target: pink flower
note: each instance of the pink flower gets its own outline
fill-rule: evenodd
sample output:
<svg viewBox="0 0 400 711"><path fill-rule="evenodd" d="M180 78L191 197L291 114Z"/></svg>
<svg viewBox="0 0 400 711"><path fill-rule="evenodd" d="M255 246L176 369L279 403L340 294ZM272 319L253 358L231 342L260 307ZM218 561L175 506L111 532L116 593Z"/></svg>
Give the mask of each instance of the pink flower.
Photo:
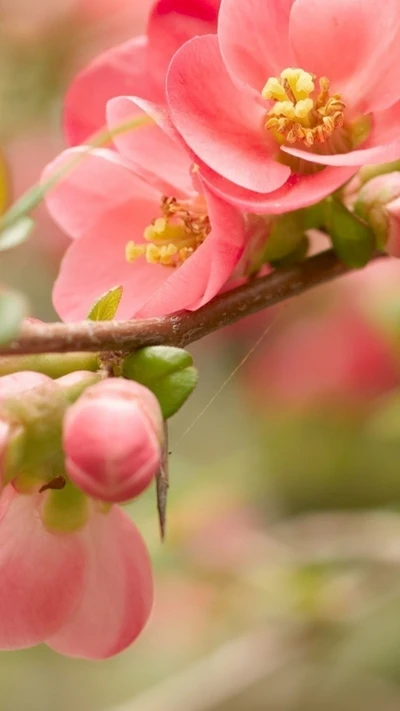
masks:
<svg viewBox="0 0 400 711"><path fill-rule="evenodd" d="M247 209L259 212L282 212L313 203L336 189L350 177L359 165L386 162L399 157L400 82L395 71L400 59L400 6L397 0L388 0L383 11L378 0L221 0L217 35L193 38L177 52L172 60L167 81L167 95L173 122L192 151L204 177L219 194Z"/></svg>
<svg viewBox="0 0 400 711"><path fill-rule="evenodd" d="M10 484L0 496L0 573L2 582L0 596L0 650L26 648L44 641L56 651L71 656L92 659L103 659L116 654L133 642L146 624L152 605L152 580L149 560L144 542L128 516L117 505L106 511L88 501L84 521L81 527L71 531L52 528L49 505L57 506L56 496L62 508L62 497L68 497L68 489L28 495L17 493Z"/></svg>
<svg viewBox="0 0 400 711"><path fill-rule="evenodd" d="M155 4L149 19L146 36L137 37L109 50L98 57L76 77L66 97L64 118L65 132L70 145L84 143L88 137L106 124L105 109L108 100L119 95L134 95L158 103L164 103L164 87L166 74L171 57L182 44L192 37L216 31L216 22L220 0L160 0Z"/></svg>
<svg viewBox="0 0 400 711"><path fill-rule="evenodd" d="M299 302L299 310L292 321L285 324L278 333L273 334L267 347L251 363L249 369L249 384L256 403L263 411L267 408L288 408L303 414L308 410L319 410L324 407L338 406L349 410L353 407L367 408L373 399L388 392L399 385L400 375L395 355L388 339L383 336L368 313L377 313L377 296L385 285L387 289L384 295L386 306L391 290L398 291L399 267L394 260L383 260L370 266L358 274L351 274L337 286L319 288L317 301L319 308L310 308L309 298Z"/></svg>
<svg viewBox="0 0 400 711"><path fill-rule="evenodd" d="M152 578L149 560L144 542L128 516L119 508L92 501L66 481L64 488L38 488L33 471L30 487L24 487L30 493L19 493L11 483L0 494L0 649L7 650L25 648L44 642L57 651L67 655L92 659L103 659L120 652L138 636L147 621L152 605ZM51 379L38 373L22 372L0 378L0 405L8 399L33 388L52 383Z"/></svg>
<svg viewBox="0 0 400 711"><path fill-rule="evenodd" d="M85 493L97 499L112 502L124 502L140 494L151 482L160 470L161 454L161 442L163 437L162 414L156 397L146 388L138 383L119 379L110 379L89 387L74 405L68 409L64 420L63 431L63 446L66 457L66 470L71 480ZM110 436L110 432L115 432L117 436Z"/></svg>
<svg viewBox="0 0 400 711"><path fill-rule="evenodd" d="M46 197L47 205L56 222L75 240L66 253L53 293L54 306L65 321L85 318L97 298L116 285L123 286L123 295L117 314L119 318L159 316L182 309L195 310L210 300L230 278L242 255L245 239L245 225L242 213L211 193L192 169L191 161L186 152L155 125L119 137L116 144L121 154L110 150L98 150L85 157ZM77 148L65 151L46 169L44 179L83 149ZM132 111L133 102L129 99L117 100L116 114ZM136 176L132 168L147 178L148 183Z"/></svg>

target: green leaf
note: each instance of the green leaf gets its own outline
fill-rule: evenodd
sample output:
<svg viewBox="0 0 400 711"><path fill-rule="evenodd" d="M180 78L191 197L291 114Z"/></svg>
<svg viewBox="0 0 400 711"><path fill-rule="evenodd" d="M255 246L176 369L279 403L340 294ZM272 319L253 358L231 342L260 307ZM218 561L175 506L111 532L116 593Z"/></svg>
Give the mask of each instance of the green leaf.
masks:
<svg viewBox="0 0 400 711"><path fill-rule="evenodd" d="M99 321L104 321L113 320L121 300L123 292L123 286L118 286L112 288L98 299L93 306L90 311L87 318L90 320Z"/></svg>
<svg viewBox="0 0 400 711"><path fill-rule="evenodd" d="M26 314L27 308L27 303L23 296L15 292L2 292L0 295L0 345L4 345L13 339L17 335L22 320Z"/></svg>
<svg viewBox="0 0 400 711"><path fill-rule="evenodd" d="M0 236L0 251L11 249L18 246L24 242L30 234L36 224L33 219L27 216L21 218L10 227L3 231Z"/></svg>
<svg viewBox="0 0 400 711"><path fill-rule="evenodd" d="M333 248L341 260L348 266L352 268L359 268L365 266L370 260L376 247L375 241L375 237L372 230L354 214L349 211L343 204L333 198L326 200L326 227L332 242Z"/></svg>
<svg viewBox="0 0 400 711"><path fill-rule="evenodd" d="M154 346L141 349L131 354L123 361L123 375L144 385L152 391L159 400L164 419L167 419L177 412L193 391L198 381L198 371L193 365L192 356L186 351L179 348L163 346Z"/></svg>

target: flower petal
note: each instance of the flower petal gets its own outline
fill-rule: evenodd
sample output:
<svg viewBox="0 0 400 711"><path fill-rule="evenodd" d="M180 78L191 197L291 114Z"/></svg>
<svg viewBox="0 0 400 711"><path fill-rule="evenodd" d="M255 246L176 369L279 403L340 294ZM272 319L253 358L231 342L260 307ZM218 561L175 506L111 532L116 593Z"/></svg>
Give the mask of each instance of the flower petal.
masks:
<svg viewBox="0 0 400 711"><path fill-rule="evenodd" d="M193 192L192 180L190 171L192 162L188 153L183 149L181 144L171 138L162 127L164 110L137 97L120 96L110 101L107 106L107 117L110 130L136 115L145 113L155 119L153 123L140 129L115 136L113 140L121 155L129 161L138 175L157 187L165 194L177 197L183 197Z"/></svg>
<svg viewBox="0 0 400 711"><path fill-rule="evenodd" d="M237 186L223 178L202 164L200 167L203 180L215 194L219 195L224 200L244 211L253 212L257 214L279 214L309 206L318 202L339 188L357 172L357 167L328 168L315 174L307 175L292 175L283 187L264 196Z"/></svg>
<svg viewBox="0 0 400 711"><path fill-rule="evenodd" d="M76 164L57 185L48 192L45 199L47 207L56 223L71 237L79 237L85 233L109 211L119 205L137 200L157 202L158 196L157 192L134 175L127 164L120 158L116 152L105 149L99 149L90 153L83 147L65 150L45 169L42 180L46 180L59 170L76 160Z"/></svg>
<svg viewBox="0 0 400 711"><path fill-rule="evenodd" d="M217 28L217 20L219 5L219 0L159 0L155 5L150 15L147 31L149 47L149 66L153 67L155 63L166 76L169 63L176 51L187 41L193 37L216 32Z"/></svg>
<svg viewBox="0 0 400 711"><path fill-rule="evenodd" d="M0 575L1 579L0 594L0 649L17 649L31 646L43 641L59 629L80 602L83 589L86 560L84 548L77 534L57 535L47 532L43 526L37 512L38 497L17 494L10 485L3 492L0 499Z"/></svg>
<svg viewBox="0 0 400 711"><path fill-rule="evenodd" d="M280 73L285 67L293 66L293 55L289 42L289 16L294 0L247 0L242 2L235 0L222 0L218 26L219 41L222 55L229 71L241 81L250 85L257 91L261 92L268 78Z"/></svg>
<svg viewBox="0 0 400 711"><path fill-rule="evenodd" d="M396 71L392 68L397 66L400 58L400 9L398 0L387 0L383 12L381 0L322 0L295 0L290 19L290 38L296 58L298 66L321 77L326 75L331 82L333 92L340 92L348 106L357 107L364 113L377 108L379 103L382 108L398 100L400 92L400 80L394 78Z"/></svg>
<svg viewBox="0 0 400 711"><path fill-rule="evenodd" d="M64 107L64 129L69 145L76 145L84 142L95 132L104 127L106 123L105 108L108 100L118 95L133 94L155 101L161 100L163 95L163 83L158 80L156 72L148 73L147 41L145 37L139 37L111 49L100 55L81 72L76 77L67 94Z"/></svg>
<svg viewBox="0 0 400 711"><path fill-rule="evenodd" d="M87 549L88 557L87 579L85 593L78 609L59 632L46 640L49 646L57 651L70 656L89 659L105 659L120 652L132 643L145 626L151 611L153 600L153 589L151 567L146 547L143 540L130 518L118 506L113 506L110 512L93 514L87 526L81 534Z"/></svg>
<svg viewBox="0 0 400 711"><path fill-rule="evenodd" d="M139 258L133 263L128 263L125 256L125 248L128 242L142 243L145 228L156 218L161 216L159 202L139 200L121 206L103 216L89 231L78 240L74 241L66 253L53 291L53 303L62 320L69 321L85 318L94 302L103 294L114 286L119 285L123 287L123 293L116 317L123 319L131 318L156 290L169 274L169 268L154 264L149 265L144 258Z"/></svg>
<svg viewBox="0 0 400 711"><path fill-rule="evenodd" d="M204 191L207 201L208 212L212 230L203 243L183 265L174 270L170 276L163 282L158 290L139 310L137 315L142 318L176 312L181 309L196 310L209 301L216 295L232 275L243 253L245 241L245 228L243 216L237 209L227 204L218 197L214 195L205 186Z"/></svg>
<svg viewBox="0 0 400 711"><path fill-rule="evenodd" d="M2 376L0 379L0 403L24 391L49 383L53 382L51 378L44 374L32 371L21 371Z"/></svg>
<svg viewBox="0 0 400 711"><path fill-rule="evenodd" d="M208 35L190 41L176 53L171 63L167 81L167 94L173 122L188 145L202 161L233 183L257 192L267 193L281 186L290 174L289 168L275 161L276 143L262 127L266 109L254 91L246 86L233 83L222 60L216 37Z"/></svg>

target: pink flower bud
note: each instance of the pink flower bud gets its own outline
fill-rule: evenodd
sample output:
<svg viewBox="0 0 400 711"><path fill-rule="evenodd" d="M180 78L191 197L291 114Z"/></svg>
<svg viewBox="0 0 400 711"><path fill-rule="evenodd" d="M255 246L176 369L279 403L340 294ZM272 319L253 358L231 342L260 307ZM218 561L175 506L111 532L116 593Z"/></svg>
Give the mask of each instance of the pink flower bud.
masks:
<svg viewBox="0 0 400 711"><path fill-rule="evenodd" d="M135 382L121 379L109 379L89 387L75 404L70 407L64 419L63 442L66 459L66 470L72 481L83 491L93 497L108 502L121 502L129 500L141 493L150 483L159 470L163 432L161 411L157 399L148 389Z"/></svg>
<svg viewBox="0 0 400 711"><path fill-rule="evenodd" d="M355 210L372 228L377 238L377 244L379 248L384 248L392 257L400 257L400 172L396 171L370 179L360 191L355 206Z"/></svg>

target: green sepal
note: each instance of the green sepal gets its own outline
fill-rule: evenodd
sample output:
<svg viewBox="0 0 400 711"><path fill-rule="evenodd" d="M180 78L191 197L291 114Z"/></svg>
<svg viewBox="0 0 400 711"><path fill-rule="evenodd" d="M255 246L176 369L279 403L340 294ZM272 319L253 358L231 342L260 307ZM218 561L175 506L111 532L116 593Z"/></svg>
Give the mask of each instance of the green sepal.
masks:
<svg viewBox="0 0 400 711"><path fill-rule="evenodd" d="M263 255L263 262L275 263L283 259L292 254L296 251L303 240L305 221L305 213L301 210L284 214L276 218L271 227L270 234L266 243Z"/></svg>
<svg viewBox="0 0 400 711"><path fill-rule="evenodd" d="M198 371L193 365L192 356L186 351L180 348L164 346L154 346L141 349L131 354L124 360L122 370L123 376L144 385L155 394L159 401L164 419L168 419L177 412L187 399L194 389L198 380Z"/></svg>
<svg viewBox="0 0 400 711"><path fill-rule="evenodd" d="M375 237L372 230L354 214L347 209L342 203L333 198L326 199L326 228L332 243L333 248L340 259L348 266L352 268L360 268L366 265L370 260L376 247Z"/></svg>
<svg viewBox="0 0 400 711"><path fill-rule="evenodd" d="M309 241L308 236L304 235L301 240L293 250L293 251L286 255L281 259L270 262L271 266L277 269L281 269L290 267L302 261L306 258L308 252L309 246Z"/></svg>
<svg viewBox="0 0 400 711"><path fill-rule="evenodd" d="M92 307L87 317L89 320L100 321L104 321L113 320L119 306L123 292L123 286L116 286L111 289L100 297L99 298Z"/></svg>
<svg viewBox="0 0 400 711"><path fill-rule="evenodd" d="M66 480L65 487L60 490L50 490L41 511L41 515L42 523L48 531L55 533L72 533L84 527L88 520L90 514L88 497L73 485L70 481Z"/></svg>

